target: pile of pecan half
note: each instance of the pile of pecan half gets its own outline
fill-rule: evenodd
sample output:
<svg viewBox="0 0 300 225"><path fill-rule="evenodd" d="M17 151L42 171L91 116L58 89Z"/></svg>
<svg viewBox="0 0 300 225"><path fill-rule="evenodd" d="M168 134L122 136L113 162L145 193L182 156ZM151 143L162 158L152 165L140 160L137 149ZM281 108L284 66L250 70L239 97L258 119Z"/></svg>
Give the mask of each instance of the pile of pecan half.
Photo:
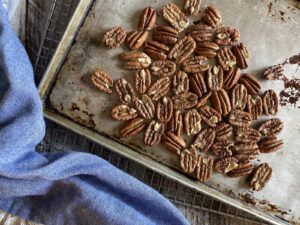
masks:
<svg viewBox="0 0 300 225"><path fill-rule="evenodd" d="M265 121L257 127L252 127L252 122L259 119L263 114L274 116L278 111L278 101L276 93L272 90L260 92L261 86L259 81L251 74L247 73L243 74L242 70L248 68L249 51L244 44L240 42L240 33L236 28L221 26L222 19L219 10L214 6L208 6L202 14L201 19L191 25L188 15L200 15L200 0L191 1L186 0L183 11L176 5L171 3L164 6L162 10L162 15L167 24L161 25L156 25L157 13L154 8L148 7L142 13L137 29L128 33L121 27L113 27L104 35L104 43L111 48L116 48L125 43L129 51L122 53L119 57L125 69L135 70L135 81L132 85L124 79L113 81L110 75L100 70L91 75L91 80L95 87L104 92L111 94L113 85L120 99L120 104L114 107L111 112L112 118L119 121L126 121L120 129L120 136L126 138L143 131L145 145L153 147L162 144L165 149L178 156L178 160L183 172L203 182L209 179L213 171L235 178L251 175L249 186L256 191L262 190L272 175L272 168L266 162L256 166L252 161L258 157L260 153L269 153L277 151L284 145L276 136L283 128L282 120L276 118ZM266 76L272 73L272 68L268 68Z"/></svg>

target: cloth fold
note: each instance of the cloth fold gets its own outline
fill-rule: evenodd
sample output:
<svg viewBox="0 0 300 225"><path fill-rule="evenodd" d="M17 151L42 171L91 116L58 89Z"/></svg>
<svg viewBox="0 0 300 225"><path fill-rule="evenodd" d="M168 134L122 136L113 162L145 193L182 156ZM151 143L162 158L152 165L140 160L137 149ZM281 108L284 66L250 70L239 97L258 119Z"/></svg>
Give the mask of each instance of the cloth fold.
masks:
<svg viewBox="0 0 300 225"><path fill-rule="evenodd" d="M35 153L35 147L43 138L45 131L45 125L42 110L42 106L34 82L33 71L29 60L23 47L9 26L7 14L0 1L0 144L0 209L8 212L39 223L55 225L66 224L70 225L81 224L89 225L96 224L118 224L122 225L147 224L168 224L172 225L183 224L188 224L187 220L181 214L169 201L165 199L157 192L98 157L90 154L69 152L46 154Z"/></svg>

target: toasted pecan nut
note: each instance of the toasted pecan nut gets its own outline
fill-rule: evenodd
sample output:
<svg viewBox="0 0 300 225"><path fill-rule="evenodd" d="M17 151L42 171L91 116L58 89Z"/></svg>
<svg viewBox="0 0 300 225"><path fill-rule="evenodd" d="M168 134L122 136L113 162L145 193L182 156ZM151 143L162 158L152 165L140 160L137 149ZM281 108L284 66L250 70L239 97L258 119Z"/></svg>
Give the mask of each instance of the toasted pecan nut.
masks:
<svg viewBox="0 0 300 225"><path fill-rule="evenodd" d="M253 120L257 120L262 115L263 111L262 100L260 96L256 95L250 95L248 96L247 105L247 110L251 115Z"/></svg>
<svg viewBox="0 0 300 225"><path fill-rule="evenodd" d="M242 43L241 43L237 46L233 46L231 50L234 55L235 55L237 62L237 66L242 69L244 69L248 68L247 60L250 58L250 55L248 50L244 44Z"/></svg>
<svg viewBox="0 0 300 225"><path fill-rule="evenodd" d="M163 26L158 26L158 27L154 29L152 36L152 37L154 40L164 44L173 44L177 42L178 41L177 34L178 36L178 31L175 29L171 27L166 25L161 25Z"/></svg>
<svg viewBox="0 0 300 225"><path fill-rule="evenodd" d="M207 58L203 56L194 56L194 57L186 59L182 64L182 70L187 73L198 73L206 71L210 68L210 66L207 61Z"/></svg>
<svg viewBox="0 0 300 225"><path fill-rule="evenodd" d="M229 114L228 121L229 123L234 126L241 127L247 127L251 124L252 118L252 117L249 113L241 111L242 110L234 110Z"/></svg>
<svg viewBox="0 0 300 225"><path fill-rule="evenodd" d="M238 167L238 160L236 158L232 157L228 157L220 159L216 161L215 161L214 165L214 169L219 173L224 174L226 174L231 171Z"/></svg>
<svg viewBox="0 0 300 225"><path fill-rule="evenodd" d="M184 173L193 173L196 167L198 158L197 154L196 149L192 148L191 150L185 149L180 153L180 165Z"/></svg>
<svg viewBox="0 0 300 225"><path fill-rule="evenodd" d="M212 58L214 58L217 54L217 50L218 52L220 48L219 47L216 43L212 42L204 41L206 42L198 42L194 53L197 55L203 56L209 59Z"/></svg>
<svg viewBox="0 0 300 225"><path fill-rule="evenodd" d="M229 140L226 140L222 141L218 141L213 144L211 148L212 153L216 156L221 157L229 157L233 155L233 151L235 150L235 147L233 142Z"/></svg>
<svg viewBox="0 0 300 225"><path fill-rule="evenodd" d="M224 89L219 90L221 91L213 92L212 94L210 100L211 98L211 101L213 108L217 110L220 114L225 116L231 112L231 105L230 100L227 93Z"/></svg>
<svg viewBox="0 0 300 225"><path fill-rule="evenodd" d="M196 167L194 172L195 176L199 181L204 182L208 181L210 178L212 173L213 167L214 161L213 163L213 158L209 157L207 158L203 156L199 155L198 158Z"/></svg>
<svg viewBox="0 0 300 225"><path fill-rule="evenodd" d="M202 120L209 126L212 127L216 127L216 126L221 120L222 119L220 114L216 110L209 106L204 106L200 108L199 107L199 112Z"/></svg>
<svg viewBox="0 0 300 225"><path fill-rule="evenodd" d="M135 87L136 91L140 94L142 94L146 93L146 92L151 85L151 74L149 70L147 69L137 70L135 77Z"/></svg>
<svg viewBox="0 0 300 225"><path fill-rule="evenodd" d="M123 61L124 61L124 67L125 69L134 70L144 69L149 67L151 63L151 59L146 53L135 51L131 51L129 52L125 52L121 54L120 54L119 58Z"/></svg>
<svg viewBox="0 0 300 225"><path fill-rule="evenodd" d="M121 78L115 82L115 88L119 96L121 102L125 104L130 104L128 103L134 102L135 98L135 94L133 89L131 85L123 78Z"/></svg>
<svg viewBox="0 0 300 225"><path fill-rule="evenodd" d="M156 116L159 121L163 123L165 123L169 121L171 119L173 111L173 105L172 100L168 97L164 97L157 103L156 112Z"/></svg>
<svg viewBox="0 0 300 225"><path fill-rule="evenodd" d="M246 88L248 92L248 94L253 95L258 94L258 93L261 88L260 83L253 75L249 74L245 74L243 75L242 75L239 81L239 83L243 84Z"/></svg>
<svg viewBox="0 0 300 225"><path fill-rule="evenodd" d="M163 123L160 123L153 120L154 121L151 121L146 130L144 136L144 143L149 146L153 147L158 145L160 143L161 139L162 136L165 130L164 125Z"/></svg>
<svg viewBox="0 0 300 225"><path fill-rule="evenodd" d="M199 114L196 109L191 109L185 114L184 119L184 126L186 134L189 136L196 134L198 134L201 130L201 118Z"/></svg>
<svg viewBox="0 0 300 225"><path fill-rule="evenodd" d="M139 30L142 31L144 30L149 31L153 28L156 22L157 18L157 14L155 9L151 7L148 7L144 9L140 18L139 25Z"/></svg>
<svg viewBox="0 0 300 225"><path fill-rule="evenodd" d="M104 36L103 40L106 45L110 48L116 48L120 46L125 41L126 37L126 31L121 27L113 27L107 31L104 35Z"/></svg>
<svg viewBox="0 0 300 225"><path fill-rule="evenodd" d="M189 91L189 79L188 75L184 72L183 71L179 71L174 75L172 83L172 92L176 95L186 93Z"/></svg>
<svg viewBox="0 0 300 225"><path fill-rule="evenodd" d="M261 191L266 185L270 179L272 175L272 169L269 165L268 163L263 163L256 168L252 177L250 181L250 187L255 191Z"/></svg>
<svg viewBox="0 0 300 225"><path fill-rule="evenodd" d="M173 102L174 109L178 109L181 110L186 109L190 109L197 105L198 99L197 95L190 92L189 92L181 94L172 96L172 98L171 98Z"/></svg>
<svg viewBox="0 0 300 225"><path fill-rule="evenodd" d="M273 115L273 116L277 114L278 110L278 98L276 93L272 90L266 90L262 97L262 100L264 112L267 115Z"/></svg>
<svg viewBox="0 0 300 225"><path fill-rule="evenodd" d="M216 140L218 141L222 141L231 140L231 139L233 135L233 128L230 124L223 122L219 123L218 123L214 129L214 130L216 134Z"/></svg>
<svg viewBox="0 0 300 225"><path fill-rule="evenodd" d="M282 130L284 126L282 121L278 118L273 118L264 122L259 126L258 131L264 136L271 136L279 134Z"/></svg>
<svg viewBox="0 0 300 225"><path fill-rule="evenodd" d="M190 74L189 76L191 91L197 95L198 97L202 97L204 94L208 92L205 80L204 79L202 74L201 73L197 73L195 74Z"/></svg>
<svg viewBox="0 0 300 225"><path fill-rule="evenodd" d="M177 135L177 136L181 136L182 135L183 127L183 118L181 113L180 110L174 110L171 118L169 122L168 123L168 131L170 131Z"/></svg>
<svg viewBox="0 0 300 225"><path fill-rule="evenodd" d="M212 6L208 6L204 12L203 16L202 17L202 21L207 25L213 27L218 27L221 23L222 20L221 17L219 10L216 7Z"/></svg>
<svg viewBox="0 0 300 225"><path fill-rule="evenodd" d="M111 88L113 87L113 81L112 77L105 72L101 70L96 70L91 76L91 78L90 78L93 85L99 90L108 94L110 94L113 92Z"/></svg>
<svg viewBox="0 0 300 225"><path fill-rule="evenodd" d="M152 59L162 60L166 60L167 59L167 55L169 51L170 50L168 46L167 46L162 43L160 43L156 41L147 41L144 48L145 53L149 55Z"/></svg>
<svg viewBox="0 0 300 225"><path fill-rule="evenodd" d="M148 38L149 34L149 32L147 31L133 31L127 34L126 43L129 49L132 50L137 50L141 48L144 44Z"/></svg>
<svg viewBox="0 0 300 225"><path fill-rule="evenodd" d="M236 140L239 142L247 143L248 142L253 143L253 142L257 143L260 139L261 135L260 132L255 129L248 127L239 127L236 132Z"/></svg>
<svg viewBox="0 0 300 225"><path fill-rule="evenodd" d="M199 151L203 152L207 152L210 148L214 142L215 138L215 133L213 129L209 128L205 128L200 131L200 132L196 137L194 141L192 142L192 146L199 150Z"/></svg>
<svg viewBox="0 0 300 225"><path fill-rule="evenodd" d="M123 126L120 130L120 132L121 136L126 138L134 135L138 133L144 129L146 124L145 125L144 119L140 118L136 118L131 120Z"/></svg>
<svg viewBox="0 0 300 225"><path fill-rule="evenodd" d="M261 153L270 153L275 152L282 148L283 146L284 145L282 140L277 139L277 137L275 136L268 136L259 141L258 145Z"/></svg>
<svg viewBox="0 0 300 225"><path fill-rule="evenodd" d="M247 90L244 85L240 84L236 84L233 88L231 92L231 101L232 109L241 110L242 110L246 107L248 98L248 94Z"/></svg>
<svg viewBox="0 0 300 225"><path fill-rule="evenodd" d="M200 12L201 0L185 0L184 9L185 12L189 15L196 15Z"/></svg>
<svg viewBox="0 0 300 225"><path fill-rule="evenodd" d="M253 162L252 164L250 161L245 161L243 162L239 162L237 167L229 172L230 173L227 173L228 176L234 178L243 177L248 175L251 174L254 168Z"/></svg>
<svg viewBox="0 0 300 225"><path fill-rule="evenodd" d="M178 6L172 3L169 3L163 7L163 15L164 19L170 23L178 32L182 32L185 28L187 28L189 24L189 20L185 14L178 8Z"/></svg>
<svg viewBox="0 0 300 225"><path fill-rule="evenodd" d="M208 70L207 83L209 90L214 91L220 91L222 89L223 83L223 71L221 67L219 66L213 66Z"/></svg>
<svg viewBox="0 0 300 225"><path fill-rule="evenodd" d="M229 90L233 88L238 82L240 78L241 74L241 70L240 69L236 67L233 67L224 73L224 78L223 87L225 90Z"/></svg>
<svg viewBox="0 0 300 225"><path fill-rule="evenodd" d="M234 154L233 156L240 161L247 161L252 160L257 158L260 152L257 144L252 142L245 142L247 143L239 142L241 143L236 143L235 146Z"/></svg>
<svg viewBox="0 0 300 225"><path fill-rule="evenodd" d="M150 68L152 75L159 77L165 77L173 75L176 71L176 64L174 62L167 60L160 60L153 63Z"/></svg>
<svg viewBox="0 0 300 225"><path fill-rule="evenodd" d="M184 140L183 140L181 136L179 136L172 132L168 131L163 135L163 139L162 143L166 148L166 149L175 154L180 155L181 151L186 148L186 144Z"/></svg>
<svg viewBox="0 0 300 225"><path fill-rule="evenodd" d="M113 108L111 112L111 115L113 119L120 121L125 121L133 119L137 117L137 110L133 108L131 108L127 105L121 104L123 105L118 105Z"/></svg>
<svg viewBox="0 0 300 225"><path fill-rule="evenodd" d="M270 80L276 80L284 76L283 71L284 73L284 69L282 65L277 65L269 67L264 71L263 76L264 78Z"/></svg>
<svg viewBox="0 0 300 225"><path fill-rule="evenodd" d="M178 65L179 64L180 64L188 58L194 51L196 47L196 43L191 36L187 36L176 42L176 43L173 47L169 53L168 58L170 59L174 59Z"/></svg>
<svg viewBox="0 0 300 225"><path fill-rule="evenodd" d="M240 38L240 34L237 29L236 29L232 27L221 27L216 30L216 38L215 42L220 45L223 46L233 46L238 44Z"/></svg>
<svg viewBox="0 0 300 225"><path fill-rule="evenodd" d="M235 57L229 48L222 48L218 51L217 56L217 60L219 64L222 68L225 71L227 71L231 68L235 66L237 62Z"/></svg>
<svg viewBox="0 0 300 225"><path fill-rule="evenodd" d="M147 93L152 99L152 100L156 101L163 97L164 96L169 92L171 83L170 79L167 77L163 77L158 80L151 85L148 90Z"/></svg>
<svg viewBox="0 0 300 225"><path fill-rule="evenodd" d="M200 43L203 42L207 42L212 40L213 35L213 31L212 27L205 25L202 24L198 25L193 25L188 28L186 32L186 35L188 35L192 37L195 41Z"/></svg>
<svg viewBox="0 0 300 225"><path fill-rule="evenodd" d="M154 117L155 113L155 107L151 99L148 95L144 94L141 99L137 98L135 100L135 107L139 113L142 118L148 119L152 119Z"/></svg>
<svg viewBox="0 0 300 225"><path fill-rule="evenodd" d="M201 97L199 98L197 103L196 106L198 108L204 106L206 104L207 104L208 101L211 96L212 92L210 91L206 93Z"/></svg>

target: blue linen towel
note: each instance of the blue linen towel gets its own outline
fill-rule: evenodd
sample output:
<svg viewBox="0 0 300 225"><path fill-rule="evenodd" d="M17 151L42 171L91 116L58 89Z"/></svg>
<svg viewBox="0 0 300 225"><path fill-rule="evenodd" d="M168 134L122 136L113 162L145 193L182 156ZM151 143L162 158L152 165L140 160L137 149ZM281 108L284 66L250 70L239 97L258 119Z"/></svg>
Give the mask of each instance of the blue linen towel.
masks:
<svg viewBox="0 0 300 225"><path fill-rule="evenodd" d="M175 207L158 193L132 177L114 167L107 162L93 155L81 153L72 153L40 154L35 152L35 146L43 139L45 128L41 103L34 82L33 72L28 58L23 47L9 26L6 11L0 3L0 209L40 223L57 225L66 224L70 225L77 224L91 225L108 224L133 225L138 224L154 225L165 224L169 225L188 224L187 221Z"/></svg>

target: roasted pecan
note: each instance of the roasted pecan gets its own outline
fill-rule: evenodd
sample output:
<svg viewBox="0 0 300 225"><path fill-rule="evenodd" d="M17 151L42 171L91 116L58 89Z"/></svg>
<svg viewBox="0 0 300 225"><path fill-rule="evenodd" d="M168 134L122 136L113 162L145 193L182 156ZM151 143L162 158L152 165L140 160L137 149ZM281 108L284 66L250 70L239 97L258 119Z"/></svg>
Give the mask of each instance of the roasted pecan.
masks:
<svg viewBox="0 0 300 225"><path fill-rule="evenodd" d="M272 119L266 121L260 125L258 129L260 133L264 136L270 136L279 134L282 130L284 125L283 126L283 122L280 119L276 118L272 118Z"/></svg>
<svg viewBox="0 0 300 225"><path fill-rule="evenodd" d="M206 93L201 97L199 99L196 106L198 108L205 105L210 97L211 97L212 92L210 91Z"/></svg>
<svg viewBox="0 0 300 225"><path fill-rule="evenodd" d="M211 40L213 35L213 31L212 27L204 25L200 24L202 25L193 25L188 28L186 32L186 34L191 36L196 42L200 42L209 41Z"/></svg>
<svg viewBox="0 0 300 225"><path fill-rule="evenodd" d="M114 107L111 112L111 115L113 119L121 121L125 121L130 120L137 117L137 110L126 105L118 105Z"/></svg>
<svg viewBox="0 0 300 225"><path fill-rule="evenodd" d="M144 94L141 99L136 98L135 101L135 106L141 117L142 117L146 119L152 119L154 117L155 113L155 107L151 99L148 95Z"/></svg>
<svg viewBox="0 0 300 225"><path fill-rule="evenodd" d="M187 59L182 63L182 70L187 73L198 73L206 71L210 68L210 66L207 61L207 58L203 56L194 56L194 57Z"/></svg>
<svg viewBox="0 0 300 225"><path fill-rule="evenodd" d="M253 75L249 74L246 74L242 75L239 81L239 83L243 84L246 88L248 92L248 94L253 95L257 94L261 88L260 83Z"/></svg>
<svg viewBox="0 0 300 225"><path fill-rule="evenodd" d="M218 51L217 56L217 60L219 64L222 68L225 71L227 71L231 68L235 66L237 62L235 57L229 48L222 48Z"/></svg>
<svg viewBox="0 0 300 225"><path fill-rule="evenodd" d="M263 74L263 77L269 80L276 80L282 77L283 77L283 75L284 69L282 65L274 65L276 66L272 66L266 69Z"/></svg>
<svg viewBox="0 0 300 225"><path fill-rule="evenodd" d="M261 136L260 132L255 129L248 127L239 127L236 132L236 141L245 143L252 142L257 142L259 141Z"/></svg>
<svg viewBox="0 0 300 225"><path fill-rule="evenodd" d="M189 91L189 80L188 76L185 72L181 71L179 71L174 75L172 85L172 92L176 95L186 93Z"/></svg>
<svg viewBox="0 0 300 225"><path fill-rule="evenodd" d="M177 95L176 95L171 98L173 102L174 109L180 109L178 110L187 109L193 108L197 103L198 101L198 99L197 95L190 92L189 92L181 94Z"/></svg>
<svg viewBox="0 0 300 225"><path fill-rule="evenodd" d="M198 159L196 151L193 147L192 150L188 150L188 149L183 150L180 154L180 165L184 173L193 173L196 167L197 163L197 159Z"/></svg>
<svg viewBox="0 0 300 225"><path fill-rule="evenodd" d="M151 75L149 70L147 69L143 69L136 72L135 81L135 88L138 93L143 94L147 91L151 84Z"/></svg>
<svg viewBox="0 0 300 225"><path fill-rule="evenodd" d="M162 123L157 122L153 120L148 126L145 132L144 137L144 143L149 146L153 147L158 145L160 143L162 135L163 135L164 131L164 124Z"/></svg>
<svg viewBox="0 0 300 225"><path fill-rule="evenodd" d="M224 78L223 87L225 90L229 90L235 85L236 85L239 80L241 75L241 71L240 69L236 67L233 67L224 73Z"/></svg>
<svg viewBox="0 0 300 225"><path fill-rule="evenodd" d="M163 16L166 21L167 21L179 32L183 31L184 29L188 27L189 23L189 19L187 17L178 7L178 6L172 3L169 3L163 7Z"/></svg>
<svg viewBox="0 0 300 225"><path fill-rule="evenodd" d="M131 51L129 52L125 52L120 55L120 59L124 61L124 67L125 69L136 70L141 69L148 68L151 63L151 58L146 54L142 52L135 51Z"/></svg>
<svg viewBox="0 0 300 225"><path fill-rule="evenodd" d="M209 106L204 106L200 108L199 111L201 118L208 126L212 127L216 127L217 123L219 123L221 120L222 119L220 114L216 110Z"/></svg>
<svg viewBox="0 0 300 225"><path fill-rule="evenodd" d="M239 162L237 167L236 168L232 170L228 173L226 174L230 177L235 178L246 176L252 173L252 172L254 168L254 164L249 161L245 161L243 162Z"/></svg>
<svg viewBox="0 0 300 225"><path fill-rule="evenodd" d="M257 120L262 114L263 110L262 104L262 100L260 96L256 95L250 95L248 96L247 105L247 110L251 115L253 120Z"/></svg>
<svg viewBox="0 0 300 225"><path fill-rule="evenodd" d="M163 123L165 123L169 121L171 119L173 111L173 105L172 100L168 97L163 97L157 104L156 112L156 116L159 121Z"/></svg>
<svg viewBox="0 0 300 225"><path fill-rule="evenodd" d="M235 147L233 142L229 140L225 140L223 141L219 141L214 143L211 148L212 153L216 156L221 157L229 157L233 155L233 151L235 150Z"/></svg>
<svg viewBox="0 0 300 225"><path fill-rule="evenodd" d="M240 84L236 84L233 88L231 92L231 101L232 109L241 110L243 110L246 106L248 98L248 95L247 90L244 85Z"/></svg>
<svg viewBox="0 0 300 225"><path fill-rule="evenodd" d="M196 43L191 36L187 36L177 42L176 43L173 47L169 53L168 58L176 60L176 63L180 64L184 61L192 54L196 47Z"/></svg>
<svg viewBox="0 0 300 225"><path fill-rule="evenodd" d="M138 133L144 129L146 124L145 125L144 119L140 118L136 118L131 120L127 123L120 129L120 133L122 137L129 137L134 135Z"/></svg>
<svg viewBox="0 0 300 225"><path fill-rule="evenodd" d="M208 91L206 85L205 81L201 73L198 73L194 74L190 74L189 77L190 84L191 90L194 93L199 97L202 97Z"/></svg>
<svg viewBox="0 0 300 225"><path fill-rule="evenodd" d="M144 49L145 53L146 53L153 59L161 60L165 60L167 59L167 55L170 49L169 48L169 47L162 43L160 43L156 41L148 41L145 45Z"/></svg>
<svg viewBox="0 0 300 225"><path fill-rule="evenodd" d="M260 165L255 169L253 176L250 181L250 187L255 191L260 191L263 189L270 179L272 175L272 169L269 165L268 163L264 163Z"/></svg>
<svg viewBox="0 0 300 225"><path fill-rule="evenodd" d="M194 172L195 176L199 181L204 182L208 181L211 176L214 162L213 163L213 158L209 157L207 158L203 156L199 155L198 158L196 167Z"/></svg>
<svg viewBox="0 0 300 225"><path fill-rule="evenodd" d="M131 85L123 78L120 79L115 82L115 87L120 99L122 103L128 104L132 102L134 102L135 98L135 94L133 89Z"/></svg>
<svg viewBox="0 0 300 225"><path fill-rule="evenodd" d="M235 146L234 154L233 156L240 161L245 161L252 160L258 157L258 156L260 152L257 144L251 142L247 143L239 142L241 143L236 143Z"/></svg>
<svg viewBox="0 0 300 225"><path fill-rule="evenodd" d="M192 144L194 147L202 152L207 152L210 148L214 142L215 137L215 133L213 129L209 128L205 128L200 131L200 132L196 137Z"/></svg>
<svg viewBox="0 0 300 225"><path fill-rule="evenodd" d="M143 30L150 31L154 26L156 22L157 16L156 10L155 9L151 7L146 7L148 8L145 8L140 18L139 25L139 30Z"/></svg>
<svg viewBox="0 0 300 225"><path fill-rule="evenodd" d="M230 114L228 118L228 121L231 125L239 127L247 127L251 124L252 118L251 114L244 112L240 110L233 110Z"/></svg>
<svg viewBox="0 0 300 225"><path fill-rule="evenodd" d="M118 47L125 41L126 37L126 31L121 27L113 27L107 31L104 35L104 36L103 40L106 45L111 48L116 48Z"/></svg>
<svg viewBox="0 0 300 225"><path fill-rule="evenodd" d="M126 43L129 49L132 50L137 50L141 48L143 46L147 39L149 35L149 32L147 31L133 31L127 34Z"/></svg>
<svg viewBox="0 0 300 225"><path fill-rule="evenodd" d="M236 158L232 157L228 157L220 159L214 162L214 168L217 172L222 174L226 174L234 169L238 167L238 160Z"/></svg>
<svg viewBox="0 0 300 225"><path fill-rule="evenodd" d="M207 81L208 87L211 91L220 91L222 89L223 83L223 71L221 67L219 66L212 66L208 71Z"/></svg>
<svg viewBox="0 0 300 225"><path fill-rule="evenodd" d="M177 39L178 31L171 27L170 26L162 25L163 26L159 26L153 30L152 38L156 41L161 42L159 43L169 44L173 44L177 42L178 38Z"/></svg>
<svg viewBox="0 0 300 225"><path fill-rule="evenodd" d="M208 25L212 27L218 27L220 25L221 21L221 16L219 11L216 7L212 6L208 6L204 12L202 19L203 22L207 25Z"/></svg>
<svg viewBox="0 0 300 225"><path fill-rule="evenodd" d="M201 130L201 118L199 114L196 109L191 109L185 114L184 121L184 125L185 131L188 136L190 136L194 134L198 134Z"/></svg>
<svg viewBox="0 0 300 225"><path fill-rule="evenodd" d="M267 115L276 115L278 111L278 98L276 93L272 90L266 90L262 97L262 101L264 112Z"/></svg>
<svg viewBox="0 0 300 225"><path fill-rule="evenodd" d="M161 60L153 63L150 68L152 75L160 77L165 77L173 75L176 71L176 64L174 62L167 60Z"/></svg>
<svg viewBox="0 0 300 225"><path fill-rule="evenodd" d="M219 47L216 43L212 42L208 42L207 41L203 42L198 42L195 50L195 54L198 55L203 56L210 59L210 58L214 58L217 54L217 52L220 48Z"/></svg>
<svg viewBox="0 0 300 225"><path fill-rule="evenodd" d="M113 92L111 88L113 87L113 81L112 77L105 72L101 70L96 70L91 76L91 81L95 87L101 91L105 92L106 93L110 94Z"/></svg>
<svg viewBox="0 0 300 225"><path fill-rule="evenodd" d="M237 29L236 29L232 27L221 27L216 30L216 38L215 42L220 45L223 46L233 46L238 44L240 38L240 34Z"/></svg>
<svg viewBox="0 0 300 225"><path fill-rule="evenodd" d="M181 138L183 137L179 136L172 132L168 131L163 135L163 139L162 143L166 148L166 149L175 154L180 155L181 151L186 148L186 146L185 141Z"/></svg>
<svg viewBox="0 0 300 225"><path fill-rule="evenodd" d="M180 136L182 135L183 125L183 118L181 113L180 110L174 110L171 118L169 122L168 123L168 131L170 131L174 133L178 136Z"/></svg>
<svg viewBox="0 0 300 225"><path fill-rule="evenodd" d="M151 85L148 90L147 93L152 99L152 100L156 101L163 97L164 96L169 92L171 83L170 79L167 77L163 77L158 80Z"/></svg>
<svg viewBox="0 0 300 225"><path fill-rule="evenodd" d="M278 150L284 146L283 141L276 138L278 137L275 136L269 136L259 141L258 145L260 150L260 152L265 153L270 153L278 151Z"/></svg>
<svg viewBox="0 0 300 225"><path fill-rule="evenodd" d="M233 128L230 124L223 122L219 123L218 123L216 127L215 126L214 130L216 134L216 140L219 141L223 141L230 140L232 138L233 134Z"/></svg>
<svg viewBox="0 0 300 225"><path fill-rule="evenodd" d="M249 51L243 43L241 43L237 46L233 46L231 50L234 55L235 55L237 62L237 66L242 69L246 69L248 66L247 61L250 57Z"/></svg>
<svg viewBox="0 0 300 225"><path fill-rule="evenodd" d="M220 114L225 116L231 112L231 106L229 98L227 92L223 89L219 90L221 91L213 92L211 96L211 101L213 108L215 108Z"/></svg>
<svg viewBox="0 0 300 225"><path fill-rule="evenodd" d="M201 0L185 0L185 3L184 8L185 12L189 15L196 15L198 14L200 10Z"/></svg>

